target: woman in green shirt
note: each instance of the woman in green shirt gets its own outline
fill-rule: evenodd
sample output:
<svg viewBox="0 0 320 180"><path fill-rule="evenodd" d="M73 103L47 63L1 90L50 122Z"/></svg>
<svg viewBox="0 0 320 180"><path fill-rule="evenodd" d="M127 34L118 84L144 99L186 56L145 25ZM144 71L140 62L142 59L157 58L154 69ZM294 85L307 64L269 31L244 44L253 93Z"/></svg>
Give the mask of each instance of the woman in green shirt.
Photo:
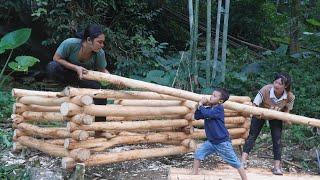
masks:
<svg viewBox="0 0 320 180"><path fill-rule="evenodd" d="M89 69L102 72L109 73L106 69L107 63L105 57L105 53L103 49L104 45L105 37L104 33L102 31L100 26L93 24L87 27L84 31L81 38L69 38L63 41L58 48L55 53L53 57L53 61L50 62L47 67L47 72L50 78L66 84L71 84L78 87L85 88L100 89L102 85L98 82L89 80L83 80L83 74L87 73ZM95 99L95 104L105 104L105 101L103 102Z"/></svg>

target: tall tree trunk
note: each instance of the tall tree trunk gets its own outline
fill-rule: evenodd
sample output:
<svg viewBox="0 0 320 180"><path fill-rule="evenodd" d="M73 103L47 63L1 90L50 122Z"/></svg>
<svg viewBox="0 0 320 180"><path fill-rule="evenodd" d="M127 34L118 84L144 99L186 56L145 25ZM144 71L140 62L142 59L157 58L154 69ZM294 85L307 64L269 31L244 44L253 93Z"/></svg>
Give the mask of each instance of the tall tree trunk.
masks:
<svg viewBox="0 0 320 180"><path fill-rule="evenodd" d="M196 86L197 89L199 89L198 74L198 66L197 53L198 35L198 31L199 9L199 0L196 0L195 3L195 11L194 16L195 14L194 21L194 31L193 33L194 37L194 41L192 57L192 63L194 63L194 82Z"/></svg>
<svg viewBox="0 0 320 180"><path fill-rule="evenodd" d="M207 20L206 43L206 85L209 86L210 84L210 68L211 50L211 0L207 0Z"/></svg>
<svg viewBox="0 0 320 180"><path fill-rule="evenodd" d="M218 60L219 48L219 40L220 28L221 12L221 8L222 0L218 0L217 14L216 25L215 39L214 50L213 66L212 73L212 81L214 81L216 77L217 69Z"/></svg>
<svg viewBox="0 0 320 180"><path fill-rule="evenodd" d="M298 38L299 40L299 24L300 6L300 0L292 0L291 3L291 15L290 32L290 54L292 54L296 53L300 50L299 45Z"/></svg>
<svg viewBox="0 0 320 180"><path fill-rule="evenodd" d="M229 12L230 0L225 0L224 17L223 35L222 46L222 78L222 82L226 81L225 80L226 66L226 59L227 43L228 26Z"/></svg>

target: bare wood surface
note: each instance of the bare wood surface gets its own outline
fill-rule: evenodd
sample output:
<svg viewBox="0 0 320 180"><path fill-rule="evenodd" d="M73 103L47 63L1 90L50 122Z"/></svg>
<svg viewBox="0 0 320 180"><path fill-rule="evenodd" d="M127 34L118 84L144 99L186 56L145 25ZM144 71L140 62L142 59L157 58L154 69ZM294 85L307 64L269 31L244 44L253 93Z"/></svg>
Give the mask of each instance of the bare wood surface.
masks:
<svg viewBox="0 0 320 180"><path fill-rule="evenodd" d="M57 92L43 91L28 90L24 89L13 88L11 93L13 97L14 97L18 98L16 97L31 96L35 96L50 97L54 97L52 98L64 96L61 92Z"/></svg>
<svg viewBox="0 0 320 180"><path fill-rule="evenodd" d="M172 155L183 154L191 151L190 150L184 146L171 146L173 147L160 148L146 149L136 150L132 150L123 152L113 153L103 153L99 154L91 155L91 157L83 162L86 166L93 166L112 163L125 161L138 159L145 158L159 157ZM76 165L74 164L68 163L70 164L62 164L62 167L68 169L72 168Z"/></svg>

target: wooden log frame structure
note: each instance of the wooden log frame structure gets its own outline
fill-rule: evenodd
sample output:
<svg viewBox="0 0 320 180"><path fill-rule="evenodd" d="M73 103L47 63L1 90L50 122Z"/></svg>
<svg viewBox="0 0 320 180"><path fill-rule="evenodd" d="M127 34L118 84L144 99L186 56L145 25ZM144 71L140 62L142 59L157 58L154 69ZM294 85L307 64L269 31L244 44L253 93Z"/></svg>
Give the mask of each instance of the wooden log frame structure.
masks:
<svg viewBox="0 0 320 180"><path fill-rule="evenodd" d="M89 166L142 158L154 157L184 153L192 151L195 147L195 143L192 139L202 139L206 137L204 130L186 131L195 121L185 119L186 114L190 113L197 103L192 100L187 100L183 97L179 97L152 92L130 91L96 90L74 88L68 87L62 93L54 92L43 93L40 91L34 91L14 89L12 92L17 99L14 110L15 131L14 140L15 151L26 147L37 149L52 156L63 157L62 165L66 168L74 167L77 162L82 162L86 165ZM225 113L231 116L226 117L226 121L233 145L240 145L244 143L244 136L247 130L243 125L245 120L237 110L225 109ZM113 153L104 153L91 155L90 152L102 152L109 148L119 145L128 144L136 144L139 143L158 143L175 145L168 148L161 148L141 150L132 150L127 152ZM46 121L69 121L66 128L44 128L26 123L33 121L39 123ZM115 105L93 105L93 98L102 98L115 99ZM235 102L248 103L248 97L231 96ZM94 122L94 116L106 117L107 122ZM134 121L134 118L139 118L139 121ZM143 153L146 152L154 151L154 153ZM40 140L36 137L45 139ZM201 120L197 122L204 123Z"/></svg>
<svg viewBox="0 0 320 180"><path fill-rule="evenodd" d="M168 95L187 100L196 101L196 102L200 101L203 96L202 95L187 91L150 83L132 79L110 74L107 74L95 71L88 71L88 73L84 75L84 79L90 80L101 81L105 81L113 84L118 85L134 88L143 89L162 94ZM277 111L268 109L261 108L235 102L231 102L231 98L223 104L225 108L234 110L240 112L263 117L267 119L275 119L285 121L289 121L293 123L307 125L316 127L320 127L320 120L313 118L306 117L287 113Z"/></svg>

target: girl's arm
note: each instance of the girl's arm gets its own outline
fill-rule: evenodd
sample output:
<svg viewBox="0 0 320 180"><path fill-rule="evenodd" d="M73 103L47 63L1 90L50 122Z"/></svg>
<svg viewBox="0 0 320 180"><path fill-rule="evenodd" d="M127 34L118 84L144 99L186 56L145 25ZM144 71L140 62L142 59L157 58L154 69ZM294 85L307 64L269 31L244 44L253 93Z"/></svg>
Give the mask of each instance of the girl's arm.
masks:
<svg viewBox="0 0 320 180"><path fill-rule="evenodd" d="M56 53L55 52L53 59L55 61L62 65L66 68L71 70L76 71L79 77L79 79L82 79L82 75L86 73L87 73L87 69L86 69L83 67L73 64L69 62L64 59L63 58L63 57Z"/></svg>

